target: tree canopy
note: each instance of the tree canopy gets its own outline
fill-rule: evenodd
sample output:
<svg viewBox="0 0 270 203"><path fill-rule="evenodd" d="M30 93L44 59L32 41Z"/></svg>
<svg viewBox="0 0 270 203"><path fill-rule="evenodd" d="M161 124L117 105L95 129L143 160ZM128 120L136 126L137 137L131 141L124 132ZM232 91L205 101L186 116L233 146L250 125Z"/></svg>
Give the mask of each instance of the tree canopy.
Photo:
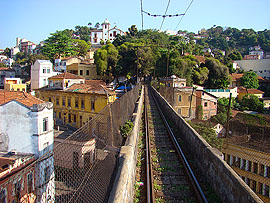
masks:
<svg viewBox="0 0 270 203"><path fill-rule="evenodd" d="M257 89L259 86L259 82L258 77L256 73L252 71L247 71L249 72L244 72L244 75L240 78L241 86L246 87L244 88Z"/></svg>

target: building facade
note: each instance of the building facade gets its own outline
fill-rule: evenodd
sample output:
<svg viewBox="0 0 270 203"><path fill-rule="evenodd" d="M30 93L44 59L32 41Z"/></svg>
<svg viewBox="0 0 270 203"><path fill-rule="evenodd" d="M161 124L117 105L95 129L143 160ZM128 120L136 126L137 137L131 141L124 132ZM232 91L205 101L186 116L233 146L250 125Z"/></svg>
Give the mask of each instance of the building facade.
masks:
<svg viewBox="0 0 270 203"><path fill-rule="evenodd" d="M113 42L117 34L124 35L124 33L123 31L119 29L115 26L112 28L111 29L111 25L107 19L101 24L102 28L100 29L96 28L92 28L91 30L90 39L92 45L95 45L100 44L101 41L103 41L106 43L107 40L109 40L112 42Z"/></svg>
<svg viewBox="0 0 270 203"><path fill-rule="evenodd" d="M97 78L96 65L93 63L83 62L79 62L81 63L74 63L67 66L67 72L77 75L89 80L95 79Z"/></svg>
<svg viewBox="0 0 270 203"><path fill-rule="evenodd" d="M5 83L5 78L15 78L15 71L13 69L6 67L0 67L0 88L3 88Z"/></svg>
<svg viewBox="0 0 270 203"><path fill-rule="evenodd" d="M102 81L98 80L90 80L88 81L83 78L73 74L69 73L64 73L59 75L49 78L50 87L41 88L36 90L36 96L46 101L51 101L54 105L54 113L56 120L64 124L67 124L77 128L79 128L94 117L98 113L109 103L114 102L116 98L116 93L106 88L106 84ZM67 81L67 83L62 81ZM64 88L63 83L65 83Z"/></svg>
<svg viewBox="0 0 270 203"><path fill-rule="evenodd" d="M58 72L54 72L52 67L53 67L51 62L48 60L37 60L31 67L31 90L34 90L48 85L48 78L58 74Z"/></svg>
<svg viewBox="0 0 270 203"><path fill-rule="evenodd" d="M4 89L8 91L22 91L26 92L27 91L26 84L22 84L21 79L19 78L5 78L5 80Z"/></svg>
<svg viewBox="0 0 270 203"><path fill-rule="evenodd" d="M199 119L206 120L210 119L211 117L217 114L217 97L209 93L202 90L196 90L196 111L198 112L200 107L202 111L200 116L197 113L197 116Z"/></svg>
<svg viewBox="0 0 270 203"><path fill-rule="evenodd" d="M53 148L54 134L53 125L54 127L53 114L53 104L49 102L45 102L25 92L7 91L3 90L0 93L0 133L2 141L0 146L0 150L8 152L12 151L33 154L37 159L42 157L42 160L35 164L35 171L36 175L35 179L37 202L46 202L54 199L55 192L54 189L54 160L52 152Z"/></svg>

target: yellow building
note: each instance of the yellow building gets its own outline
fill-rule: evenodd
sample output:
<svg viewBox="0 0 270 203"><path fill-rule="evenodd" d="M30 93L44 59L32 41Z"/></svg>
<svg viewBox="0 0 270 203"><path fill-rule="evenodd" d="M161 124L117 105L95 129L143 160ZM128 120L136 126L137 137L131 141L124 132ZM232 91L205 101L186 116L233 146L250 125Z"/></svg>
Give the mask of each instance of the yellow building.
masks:
<svg viewBox="0 0 270 203"><path fill-rule="evenodd" d="M238 87L237 89L238 95L238 99L241 100L242 100L243 97L248 94L252 94L258 97L258 98L262 98L264 93L265 92L255 89L249 89L242 87Z"/></svg>
<svg viewBox="0 0 270 203"><path fill-rule="evenodd" d="M173 75L173 76L165 78L161 78L160 81L165 85L160 85L160 87L159 91L164 98L169 102L177 113L183 117L187 119L191 119L195 118L196 104L196 91L194 88L190 87L186 87L186 79L182 79L177 77Z"/></svg>
<svg viewBox="0 0 270 203"><path fill-rule="evenodd" d="M222 150L224 157L224 159L236 172L264 202L270 203L270 195L269 191L270 185L270 144L269 139L264 135L246 135L242 136L235 136L231 138L227 138Z"/></svg>
<svg viewBox="0 0 270 203"><path fill-rule="evenodd" d="M36 90L36 96L43 99L43 100L52 102L54 105L54 115L56 120L61 121L65 124L68 124L77 128L82 126L98 113L110 102L114 102L116 98L116 94L108 89L103 81L99 80L85 80L81 77L70 73L64 73L59 75L49 78L49 87L39 88L41 89Z"/></svg>
<svg viewBox="0 0 270 203"><path fill-rule="evenodd" d="M26 84L22 84L20 78L5 78L4 89L8 91L22 91L26 92L27 88L26 89Z"/></svg>
<svg viewBox="0 0 270 203"><path fill-rule="evenodd" d="M69 65L66 66L66 68L67 72L80 76L86 79L92 80L97 78L96 65L93 63L83 62L79 62L81 63L73 63Z"/></svg>

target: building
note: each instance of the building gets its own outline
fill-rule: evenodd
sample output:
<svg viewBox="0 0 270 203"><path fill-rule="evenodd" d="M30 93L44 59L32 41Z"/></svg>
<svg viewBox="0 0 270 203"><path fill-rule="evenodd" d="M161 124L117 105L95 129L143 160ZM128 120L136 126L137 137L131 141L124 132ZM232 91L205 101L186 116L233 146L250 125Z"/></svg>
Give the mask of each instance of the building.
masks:
<svg viewBox="0 0 270 203"><path fill-rule="evenodd" d="M256 115L249 114L238 112L234 118L230 120L229 125L229 130L230 134L223 146L222 151L225 160L246 183L264 202L270 202L270 190L269 192L270 184L270 140L268 135L270 134L270 121L269 117L264 114ZM264 122L260 121L264 120Z"/></svg>
<svg viewBox="0 0 270 203"><path fill-rule="evenodd" d="M186 81L185 79L181 79L175 76L171 76L170 78L161 78L160 81L165 84L165 86L161 86L159 90L159 91L163 97L167 100L176 112L183 117L187 119L191 119L195 118L196 106L196 92L195 88L191 87L186 87Z"/></svg>
<svg viewBox="0 0 270 203"><path fill-rule="evenodd" d="M81 57L75 56L71 56L66 58L60 59L55 59L55 68L54 66L55 71L62 72L66 72L66 67L74 63L79 63L83 61L83 58Z"/></svg>
<svg viewBox="0 0 270 203"><path fill-rule="evenodd" d="M252 94L258 97L258 98L262 98L264 93L263 91L255 89L249 89L242 87L238 87L237 89L238 95L238 99L241 100L242 100L243 97L248 94Z"/></svg>
<svg viewBox="0 0 270 203"><path fill-rule="evenodd" d="M53 103L43 101L27 93L23 92L0 90L0 134L1 138L0 151L5 152L26 153L33 154L37 159L41 157L43 158L35 164L35 178L37 202L46 202L53 199L55 194L54 185L54 160L52 152L54 139L53 120Z"/></svg>
<svg viewBox="0 0 270 203"><path fill-rule="evenodd" d="M32 203L36 202L35 185L35 169L33 163L36 160L33 154L29 154L9 152L0 152L0 169L1 167L0 174L0 201L3 202L32 202Z"/></svg>
<svg viewBox="0 0 270 203"><path fill-rule="evenodd" d="M262 59L264 55L264 52L259 45L258 46L250 47L249 50L249 55L255 55L259 56L260 59Z"/></svg>
<svg viewBox="0 0 270 203"><path fill-rule="evenodd" d="M210 119L211 117L217 114L217 97L203 90L196 90L196 110L198 114L199 107L202 110L201 115L199 115L197 114L197 118L201 119L206 120Z"/></svg>
<svg viewBox="0 0 270 203"><path fill-rule="evenodd" d="M231 93L232 95L232 97L236 98L238 96L237 87L233 88L223 89L205 89L203 90L219 98L224 98L222 97L229 98L230 96Z"/></svg>
<svg viewBox="0 0 270 203"><path fill-rule="evenodd" d="M265 79L270 79L270 59L263 59L259 60L235 60L234 63L234 67L238 67L237 66L241 69L245 71L249 71L251 70L255 72L258 76L260 76Z"/></svg>
<svg viewBox="0 0 270 203"><path fill-rule="evenodd" d="M256 60L263 59L263 56L259 55L245 55L244 58L244 60Z"/></svg>
<svg viewBox="0 0 270 203"><path fill-rule="evenodd" d="M77 75L89 80L96 79L97 79L96 65L93 63L83 62L79 62L81 63L73 63L67 66L66 68L67 72Z"/></svg>
<svg viewBox="0 0 270 203"><path fill-rule="evenodd" d="M22 84L21 79L19 78L5 78L4 89L8 91L22 91L26 92L27 90L26 84Z"/></svg>
<svg viewBox="0 0 270 203"><path fill-rule="evenodd" d="M86 80L79 76L67 72L62 74L49 78L49 86L42 88L36 90L36 97L44 99L42 100L53 102L54 106L54 114L57 122L70 125L74 127L79 128L82 126L103 109L109 102L114 102L116 98L116 93L108 89L103 81L99 80Z"/></svg>
<svg viewBox="0 0 270 203"><path fill-rule="evenodd" d="M270 195L269 191L270 185L270 165L269 161L270 157L270 152L269 137L261 135L252 136L245 135L247 136L235 136L231 138L227 139L226 143L222 150L223 156L224 154L224 159L236 172L257 195L265 202L270 202Z"/></svg>
<svg viewBox="0 0 270 203"><path fill-rule="evenodd" d="M242 73L232 73L231 76L232 80L231 81L230 87L234 88L235 87L240 87L241 85L241 78L242 78L244 74ZM263 80L265 79L260 76L258 76L259 83L262 79Z"/></svg>
<svg viewBox="0 0 270 203"><path fill-rule="evenodd" d="M15 71L13 69L6 67L0 67L0 88L4 88L5 80L5 78L15 78Z"/></svg>
<svg viewBox="0 0 270 203"><path fill-rule="evenodd" d="M260 99L263 103L265 109L270 110L270 97L262 97L264 98L260 98Z"/></svg>
<svg viewBox="0 0 270 203"><path fill-rule="evenodd" d="M96 28L92 28L91 30L90 39L92 45L96 45L100 44L101 41L103 41L106 43L107 40L109 40L112 42L113 42L116 36L116 35L121 34L119 35L124 35L124 32L115 26L112 28L111 29L111 25L107 19L101 24L102 28L100 29Z"/></svg>
<svg viewBox="0 0 270 203"><path fill-rule="evenodd" d="M52 64L49 60L36 60L36 62L31 67L31 90L34 90L48 85L48 78L58 74L58 73L53 71Z"/></svg>

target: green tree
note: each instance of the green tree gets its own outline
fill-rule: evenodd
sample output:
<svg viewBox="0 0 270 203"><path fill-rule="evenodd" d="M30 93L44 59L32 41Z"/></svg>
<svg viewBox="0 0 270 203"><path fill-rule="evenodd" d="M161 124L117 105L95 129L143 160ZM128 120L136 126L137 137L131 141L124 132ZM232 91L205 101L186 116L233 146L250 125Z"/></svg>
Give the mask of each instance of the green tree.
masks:
<svg viewBox="0 0 270 203"><path fill-rule="evenodd" d="M94 57L98 75L103 75L111 73L114 75L116 75L117 74L115 69L118 61L118 51L115 46L111 43L107 43L109 44L103 46L95 52Z"/></svg>
<svg viewBox="0 0 270 203"><path fill-rule="evenodd" d="M208 78L209 70L205 67L199 67L201 68L196 68L198 69L194 70L193 75L193 79L195 83L195 84L202 85L206 82Z"/></svg>
<svg viewBox="0 0 270 203"><path fill-rule="evenodd" d="M206 58L205 66L208 68L209 72L208 79L206 84L208 88L227 88L230 82L229 77L229 68L219 62L217 59L208 58L207 60Z"/></svg>
<svg viewBox="0 0 270 203"><path fill-rule="evenodd" d="M90 42L87 43L87 42L83 40L82 40L77 39L73 40L73 43L76 49L78 57L79 56L85 57L84 56L86 55L90 48Z"/></svg>
<svg viewBox="0 0 270 203"><path fill-rule="evenodd" d="M255 72L251 71L247 71L249 72L244 72L244 74L240 79L241 86L246 87L244 88L257 89L259 86L259 82L258 77Z"/></svg>
<svg viewBox="0 0 270 203"><path fill-rule="evenodd" d="M244 96L240 102L240 104L242 108L242 110L247 110L259 112L263 113L264 111L264 107L263 102L261 102L257 96L250 94L248 94Z"/></svg>
<svg viewBox="0 0 270 203"><path fill-rule="evenodd" d="M45 44L44 45L41 49L42 54L46 56L51 60L55 59L55 58L71 56L72 55L76 55L76 48L73 44L73 41L70 36L68 36L65 32L61 31L57 31L56 33L52 33L50 37L49 38L45 40Z"/></svg>
<svg viewBox="0 0 270 203"><path fill-rule="evenodd" d="M2 54L8 57L9 58L11 58L11 52L10 48L7 47Z"/></svg>
<svg viewBox="0 0 270 203"><path fill-rule="evenodd" d="M30 54L28 57L27 62L29 65L33 65L36 61L36 60L40 60L38 59L43 60L48 60L50 59L46 56L42 54Z"/></svg>

